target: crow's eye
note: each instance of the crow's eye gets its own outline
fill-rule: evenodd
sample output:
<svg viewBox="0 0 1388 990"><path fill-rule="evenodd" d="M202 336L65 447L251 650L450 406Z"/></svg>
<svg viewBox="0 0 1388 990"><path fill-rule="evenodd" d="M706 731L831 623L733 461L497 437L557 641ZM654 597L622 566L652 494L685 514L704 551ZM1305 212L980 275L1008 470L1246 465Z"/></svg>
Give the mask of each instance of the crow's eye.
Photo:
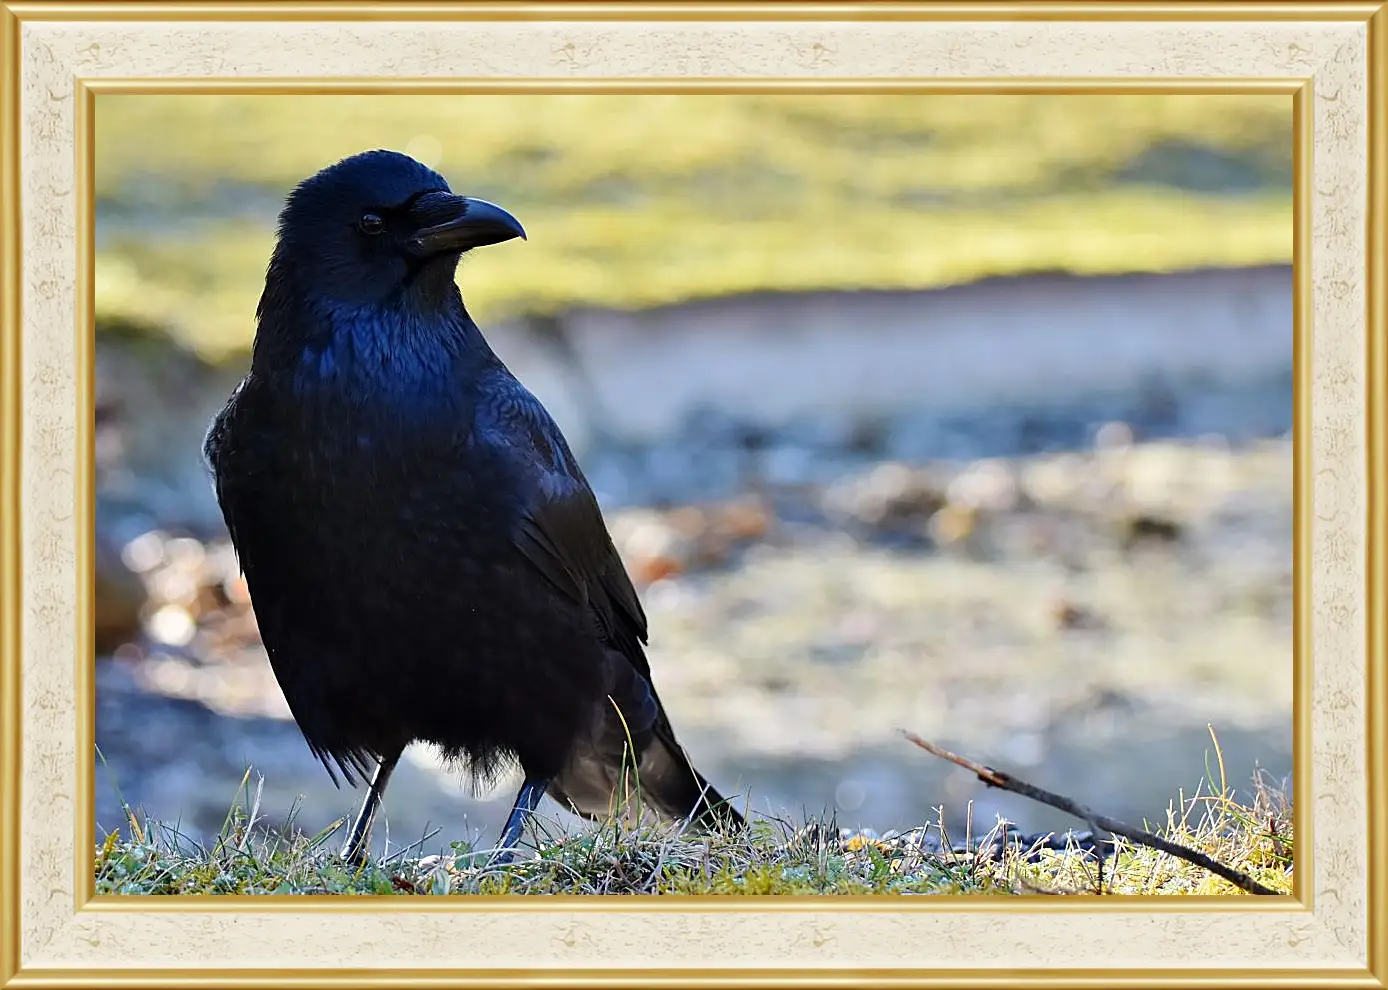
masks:
<svg viewBox="0 0 1388 990"><path fill-rule="evenodd" d="M360 231L369 235L376 235L381 233L385 228L385 224L380 216L369 213L362 216L359 220L357 225Z"/></svg>

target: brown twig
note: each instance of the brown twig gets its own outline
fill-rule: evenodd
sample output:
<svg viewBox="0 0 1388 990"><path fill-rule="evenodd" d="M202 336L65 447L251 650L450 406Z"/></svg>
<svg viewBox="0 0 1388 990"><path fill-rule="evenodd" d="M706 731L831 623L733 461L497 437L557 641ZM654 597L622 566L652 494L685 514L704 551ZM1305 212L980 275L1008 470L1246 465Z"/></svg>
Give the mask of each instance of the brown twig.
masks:
<svg viewBox="0 0 1388 990"><path fill-rule="evenodd" d="M902 730L904 736L912 743L934 755L949 761L972 772L987 785L1015 793L1050 806L1087 821L1097 828L1125 837L1137 843L1172 855L1210 871L1250 894L1274 896L1277 892L1261 884L1245 873L1224 865L1204 854L1114 819L1099 815L1072 800L1026 783L1006 774L943 749L906 730Z"/></svg>

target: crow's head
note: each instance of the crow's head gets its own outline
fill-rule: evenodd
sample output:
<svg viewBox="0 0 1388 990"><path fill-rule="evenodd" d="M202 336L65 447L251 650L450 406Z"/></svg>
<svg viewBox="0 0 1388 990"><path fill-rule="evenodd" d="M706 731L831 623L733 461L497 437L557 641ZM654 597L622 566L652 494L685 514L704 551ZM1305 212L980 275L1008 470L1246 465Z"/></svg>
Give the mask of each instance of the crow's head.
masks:
<svg viewBox="0 0 1388 990"><path fill-rule="evenodd" d="M526 235L519 222L504 209L483 200L454 195L441 175L404 154L377 149L349 157L304 180L289 196L279 218L278 240L270 268L270 280L291 283L302 293L347 306L365 306L402 296L423 301L439 299L451 288L458 260L464 251Z"/></svg>

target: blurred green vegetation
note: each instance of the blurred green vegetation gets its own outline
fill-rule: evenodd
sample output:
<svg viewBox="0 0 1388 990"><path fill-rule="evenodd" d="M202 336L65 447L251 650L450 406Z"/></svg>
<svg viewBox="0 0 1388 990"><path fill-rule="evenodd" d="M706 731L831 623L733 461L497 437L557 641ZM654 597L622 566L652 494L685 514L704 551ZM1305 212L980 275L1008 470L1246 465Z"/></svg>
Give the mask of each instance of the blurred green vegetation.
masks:
<svg viewBox="0 0 1388 990"><path fill-rule="evenodd" d="M1292 143L1290 98L1282 96L962 96L481 95L475 96L101 96L97 105L97 314L164 328L213 359L247 346L281 197L301 178L344 156L373 146L399 149L438 167L455 189L498 201L521 217L531 239L480 251L466 259L460 274L471 311L482 321L584 305L641 306L736 292L828 288L923 288L995 275L1054 269L1092 273L1289 262L1292 249Z"/></svg>

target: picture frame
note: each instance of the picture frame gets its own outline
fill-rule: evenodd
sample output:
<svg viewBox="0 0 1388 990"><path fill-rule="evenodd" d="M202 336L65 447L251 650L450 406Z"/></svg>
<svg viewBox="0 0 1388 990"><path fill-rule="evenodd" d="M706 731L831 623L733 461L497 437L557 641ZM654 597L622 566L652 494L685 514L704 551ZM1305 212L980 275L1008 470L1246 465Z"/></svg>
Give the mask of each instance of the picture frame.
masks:
<svg viewBox="0 0 1388 990"><path fill-rule="evenodd" d="M1388 548L1385 544L1388 360L1385 294L1388 260L1388 14L1383 3L684 3L16 2L2 0L0 307L0 988L116 987L825 986L1388 986ZM99 897L94 894L93 459L93 114L101 93L656 92L1243 92L1286 92L1295 126L1296 892L1292 898L1066 897L976 898L554 898Z"/></svg>

